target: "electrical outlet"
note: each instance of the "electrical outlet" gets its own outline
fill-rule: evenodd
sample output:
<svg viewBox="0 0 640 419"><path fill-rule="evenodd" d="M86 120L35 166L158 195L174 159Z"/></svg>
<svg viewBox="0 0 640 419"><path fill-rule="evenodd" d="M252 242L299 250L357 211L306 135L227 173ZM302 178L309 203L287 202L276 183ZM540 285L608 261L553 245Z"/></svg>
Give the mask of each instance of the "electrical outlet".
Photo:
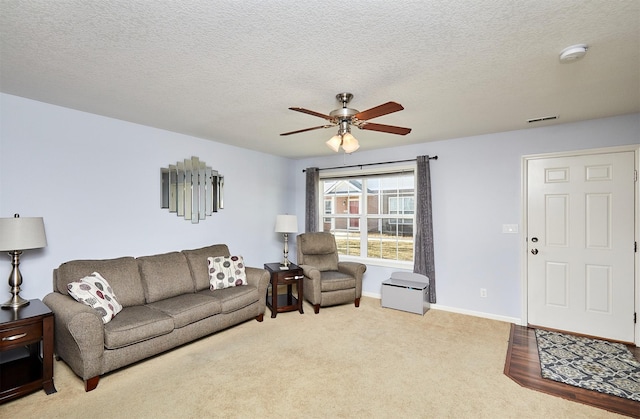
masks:
<svg viewBox="0 0 640 419"><path fill-rule="evenodd" d="M485 288L481 288L480 291L480 297L485 298L487 297L487 290Z"/></svg>

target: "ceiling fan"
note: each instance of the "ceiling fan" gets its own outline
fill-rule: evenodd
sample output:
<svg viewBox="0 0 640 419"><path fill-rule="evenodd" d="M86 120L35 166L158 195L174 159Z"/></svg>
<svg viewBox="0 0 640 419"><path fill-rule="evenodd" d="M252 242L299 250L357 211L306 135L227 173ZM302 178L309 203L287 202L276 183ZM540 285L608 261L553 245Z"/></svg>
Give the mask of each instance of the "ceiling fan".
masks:
<svg viewBox="0 0 640 419"><path fill-rule="evenodd" d="M318 129L329 128L339 126L338 134L334 136L325 143L337 153L341 145L346 153L350 153L357 150L360 147L358 142L351 133L351 127L352 125L364 130L369 130L401 135L406 135L411 132L410 128L379 124L368 122L368 120L405 109L401 105L395 102L388 102L361 112L355 109L346 107L353 97L352 93L340 93L336 95L336 99L342 103L342 108L331 111L329 115L298 107L292 107L288 109L319 117L331 122L327 124L280 134L284 136Z"/></svg>

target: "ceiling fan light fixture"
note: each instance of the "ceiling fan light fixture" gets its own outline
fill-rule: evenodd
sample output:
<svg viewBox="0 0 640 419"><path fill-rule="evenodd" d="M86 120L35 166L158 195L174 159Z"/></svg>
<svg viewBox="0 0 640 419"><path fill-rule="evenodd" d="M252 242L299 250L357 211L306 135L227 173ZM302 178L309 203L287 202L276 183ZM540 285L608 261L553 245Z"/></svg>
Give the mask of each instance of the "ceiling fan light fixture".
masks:
<svg viewBox="0 0 640 419"><path fill-rule="evenodd" d="M360 147L358 142L357 139L350 133L348 132L342 136L342 147L345 152L349 154L355 151Z"/></svg>
<svg viewBox="0 0 640 419"><path fill-rule="evenodd" d="M339 135L335 135L329 139L325 144L335 152L339 152L339 149L342 142L342 137Z"/></svg>

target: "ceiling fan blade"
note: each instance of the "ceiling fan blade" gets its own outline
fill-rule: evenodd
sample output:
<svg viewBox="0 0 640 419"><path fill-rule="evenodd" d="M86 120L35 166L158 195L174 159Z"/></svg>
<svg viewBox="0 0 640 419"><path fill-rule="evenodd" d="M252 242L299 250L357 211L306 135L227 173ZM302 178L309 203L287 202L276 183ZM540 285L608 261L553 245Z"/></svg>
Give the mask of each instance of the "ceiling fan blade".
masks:
<svg viewBox="0 0 640 419"><path fill-rule="evenodd" d="M315 127L298 130L284 133L279 134L282 136L283 136L300 133L313 130L325 128L330 128L334 126L335 125L324 125L320 126L317 126Z"/></svg>
<svg viewBox="0 0 640 419"><path fill-rule="evenodd" d="M288 109L295 111L315 116L331 121L333 121L334 118L328 115L322 114L321 113L310 110L304 108L296 107L291 107Z"/></svg>
<svg viewBox="0 0 640 419"><path fill-rule="evenodd" d="M369 123L364 123L358 127L364 130L370 130L401 135L406 135L411 132L411 129L402 127L381 124Z"/></svg>
<svg viewBox="0 0 640 419"><path fill-rule="evenodd" d="M404 109L401 105L395 102L388 102L386 103L367 110L358 113L354 116L359 120L367 120L371 119L388 114L399 111Z"/></svg>

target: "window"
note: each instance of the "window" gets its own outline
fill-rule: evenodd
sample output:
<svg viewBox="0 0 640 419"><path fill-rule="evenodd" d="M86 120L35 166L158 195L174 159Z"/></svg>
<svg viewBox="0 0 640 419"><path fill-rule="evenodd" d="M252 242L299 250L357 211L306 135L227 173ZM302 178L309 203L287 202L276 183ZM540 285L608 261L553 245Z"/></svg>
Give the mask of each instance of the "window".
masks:
<svg viewBox="0 0 640 419"><path fill-rule="evenodd" d="M414 196L408 197L409 196L398 197L394 196L389 198L389 212L392 214L397 214L401 215L406 214L414 214ZM399 218L397 219L390 219L390 223L395 224L413 224L413 218Z"/></svg>
<svg viewBox="0 0 640 419"><path fill-rule="evenodd" d="M332 214L333 212L333 200L325 198L324 203L324 214ZM332 219L328 218L324 218L323 222L326 223L330 223Z"/></svg>
<svg viewBox="0 0 640 419"><path fill-rule="evenodd" d="M322 216L322 230L331 232L335 236L339 253L345 255L391 261L413 261L415 198L415 185L414 172L406 170L398 173L370 174L355 177L351 176L338 177L334 174L321 179L324 210Z"/></svg>

